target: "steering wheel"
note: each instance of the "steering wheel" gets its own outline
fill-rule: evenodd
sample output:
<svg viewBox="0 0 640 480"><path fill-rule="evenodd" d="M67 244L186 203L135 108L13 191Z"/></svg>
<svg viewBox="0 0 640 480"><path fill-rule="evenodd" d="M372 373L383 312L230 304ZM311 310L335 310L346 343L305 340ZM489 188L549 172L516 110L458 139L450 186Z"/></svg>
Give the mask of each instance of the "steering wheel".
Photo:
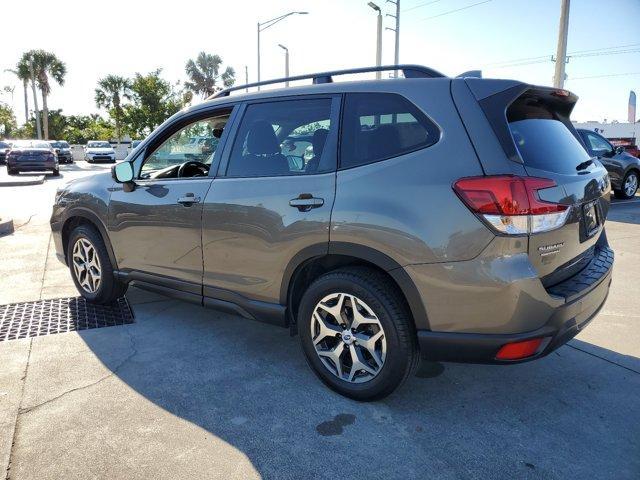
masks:
<svg viewBox="0 0 640 480"><path fill-rule="evenodd" d="M193 167L201 172L201 176L200 174L191 175L192 177L203 176L207 176L210 167L206 164L198 161L187 161L180 165L177 173L177 177L180 178L184 177L185 172L189 167Z"/></svg>

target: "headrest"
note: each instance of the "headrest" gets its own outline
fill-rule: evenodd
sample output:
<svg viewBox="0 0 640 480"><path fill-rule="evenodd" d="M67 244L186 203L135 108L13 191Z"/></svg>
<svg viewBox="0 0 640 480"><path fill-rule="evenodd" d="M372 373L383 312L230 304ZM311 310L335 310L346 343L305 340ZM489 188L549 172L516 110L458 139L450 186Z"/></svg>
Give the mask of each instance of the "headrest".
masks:
<svg viewBox="0 0 640 480"><path fill-rule="evenodd" d="M259 120L252 124L247 137L247 147L248 153L258 155L264 155L280 153L280 146L272 126L271 124L263 120Z"/></svg>
<svg viewBox="0 0 640 480"><path fill-rule="evenodd" d="M315 131L312 138L313 153L315 158L321 158L325 144L328 134L328 130L322 128Z"/></svg>

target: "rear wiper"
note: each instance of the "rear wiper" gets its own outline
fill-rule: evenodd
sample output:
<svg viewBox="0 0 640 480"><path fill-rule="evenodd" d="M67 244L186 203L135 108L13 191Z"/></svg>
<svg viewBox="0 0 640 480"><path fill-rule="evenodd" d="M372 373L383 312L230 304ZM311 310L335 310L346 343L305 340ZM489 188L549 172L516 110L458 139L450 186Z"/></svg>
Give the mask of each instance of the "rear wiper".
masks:
<svg viewBox="0 0 640 480"><path fill-rule="evenodd" d="M576 166L576 170L578 171L586 169L587 167L593 163L593 159L589 159L581 163Z"/></svg>

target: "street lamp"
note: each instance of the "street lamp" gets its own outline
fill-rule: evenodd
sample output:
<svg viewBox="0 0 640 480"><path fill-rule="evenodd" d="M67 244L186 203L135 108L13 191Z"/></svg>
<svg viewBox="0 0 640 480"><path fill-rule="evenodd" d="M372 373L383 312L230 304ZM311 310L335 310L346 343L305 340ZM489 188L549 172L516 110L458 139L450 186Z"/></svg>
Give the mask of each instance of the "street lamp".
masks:
<svg viewBox="0 0 640 480"><path fill-rule="evenodd" d="M289 74L289 49L285 46L281 44L277 45L285 51L285 76L288 80ZM289 85L289 81L287 80L285 84L286 87L290 86Z"/></svg>
<svg viewBox="0 0 640 480"><path fill-rule="evenodd" d="M382 13L381 9L378 5L373 2L368 2L368 6L374 10L378 12L377 19L377 29L376 52L376 66L381 66L382 42ZM376 74L376 79L381 79L381 73L379 70Z"/></svg>
<svg viewBox="0 0 640 480"><path fill-rule="evenodd" d="M274 18L264 22L258 22L257 25L257 78L259 83L261 76L260 59L260 35L261 31L265 30L270 27L290 16L295 14L304 15L309 13L305 11L293 11L286 14ZM258 91L260 88L258 85Z"/></svg>

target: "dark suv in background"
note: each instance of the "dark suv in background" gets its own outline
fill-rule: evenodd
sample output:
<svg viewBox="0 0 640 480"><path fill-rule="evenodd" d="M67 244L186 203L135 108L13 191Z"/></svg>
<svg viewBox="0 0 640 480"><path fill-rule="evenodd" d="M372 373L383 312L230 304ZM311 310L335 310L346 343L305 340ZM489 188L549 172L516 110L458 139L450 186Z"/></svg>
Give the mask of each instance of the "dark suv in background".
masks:
<svg viewBox="0 0 640 480"><path fill-rule="evenodd" d="M77 290L89 301L107 304L125 293L128 283L284 327L299 335L307 362L322 381L340 393L359 400L378 399L394 391L412 372L420 357L433 360L510 364L542 357L569 340L590 322L605 302L609 290L613 260L604 227L609 206L610 182L604 166L586 153L569 118L578 97L567 91L529 85L518 81L447 77L424 66L398 66L319 73L288 80L313 79L313 85L230 95L246 86L234 87L171 117L108 174L76 180L58 192L50 221L58 257L69 265ZM401 69L405 79L332 83L338 74ZM193 147L204 136L210 149Z"/></svg>
<svg viewBox="0 0 640 480"><path fill-rule="evenodd" d="M623 147L615 147L605 138L596 132L584 129L577 129L586 147L588 153L593 157L598 159L609 172L610 178L616 197L624 199L633 198L636 194L638 189L640 176L640 159L626 152Z"/></svg>

